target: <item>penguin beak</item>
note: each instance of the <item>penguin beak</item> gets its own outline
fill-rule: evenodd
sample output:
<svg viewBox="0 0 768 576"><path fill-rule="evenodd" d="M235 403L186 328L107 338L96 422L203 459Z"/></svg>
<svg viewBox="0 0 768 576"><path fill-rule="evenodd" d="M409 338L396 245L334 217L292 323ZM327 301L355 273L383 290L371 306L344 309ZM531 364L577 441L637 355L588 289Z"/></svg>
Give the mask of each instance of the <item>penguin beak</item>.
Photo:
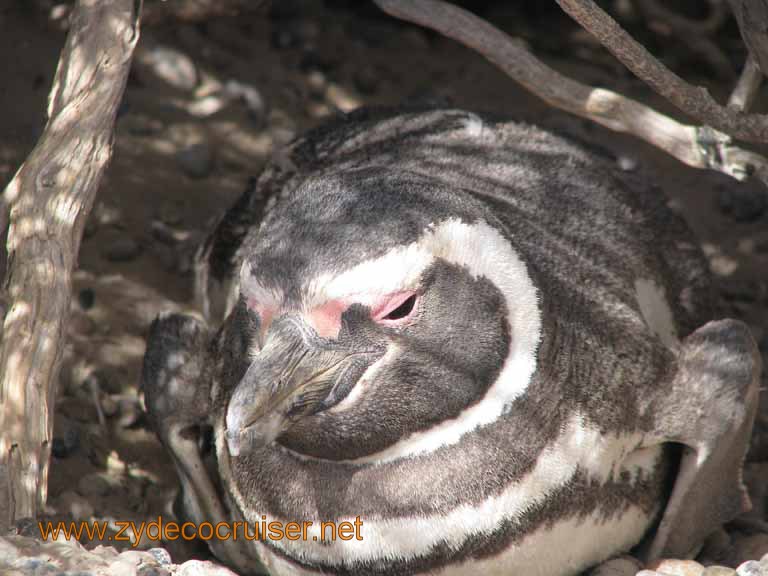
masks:
<svg viewBox="0 0 768 576"><path fill-rule="evenodd" d="M226 439L231 456L238 456L243 448L269 444L301 418L315 413L330 406L327 401L339 381L361 375L359 358L373 355L369 352L358 352L321 338L297 316L287 315L274 322L270 328L263 347L237 386L228 406L226 416Z"/></svg>

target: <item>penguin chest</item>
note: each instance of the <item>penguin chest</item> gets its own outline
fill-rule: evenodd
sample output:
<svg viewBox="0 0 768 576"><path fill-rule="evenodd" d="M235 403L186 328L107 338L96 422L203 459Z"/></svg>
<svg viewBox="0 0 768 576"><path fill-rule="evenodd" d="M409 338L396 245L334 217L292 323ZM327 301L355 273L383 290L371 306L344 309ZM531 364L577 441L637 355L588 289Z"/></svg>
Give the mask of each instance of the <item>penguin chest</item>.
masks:
<svg viewBox="0 0 768 576"><path fill-rule="evenodd" d="M499 489L499 462L486 460L486 476L493 479L483 495L459 490L462 479L446 468L445 477L438 471L428 480L415 469L411 475L401 466L402 477L393 480L403 485L401 493L371 482L367 492L358 492L359 510L370 509L370 502L377 502L382 513L362 512L361 539L323 541L320 534L321 510L305 508L288 514L275 513L270 496L235 491L233 495L247 522L274 521L285 523L297 518L314 522L305 539L255 542L259 557L272 574L289 576L319 574L432 574L436 575L507 574L560 575L577 573L612 556L625 552L640 541L655 521L665 500L670 455L665 447L635 449L641 442L636 435L603 435L576 416L567 423L560 435L540 452L532 467L524 472L508 474L506 484ZM441 502L435 484L462 495L450 507ZM346 502L350 510L356 509L355 502ZM467 469L467 477L478 471ZM352 514L342 520L355 520Z"/></svg>

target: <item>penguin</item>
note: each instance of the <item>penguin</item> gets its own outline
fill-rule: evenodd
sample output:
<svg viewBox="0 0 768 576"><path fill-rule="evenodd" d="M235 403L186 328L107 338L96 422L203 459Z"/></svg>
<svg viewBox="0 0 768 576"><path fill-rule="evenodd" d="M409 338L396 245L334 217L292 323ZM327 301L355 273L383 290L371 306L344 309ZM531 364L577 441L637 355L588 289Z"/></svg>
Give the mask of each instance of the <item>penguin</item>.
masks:
<svg viewBox="0 0 768 576"><path fill-rule="evenodd" d="M643 560L694 555L708 534L749 507L740 473L757 407L760 358L747 326L733 319L718 319L708 268L692 234L647 174L622 173L608 151L519 122L453 109L362 109L307 133L280 152L222 219L200 250L196 291L206 318L176 314L161 315L150 328L142 377L148 414L179 472L183 516L191 521L262 526L306 525L301 537L211 539L211 553L243 574L302 575L524 574L554 576L573 575L629 550ZM328 528L345 522L360 530L345 540Z"/></svg>

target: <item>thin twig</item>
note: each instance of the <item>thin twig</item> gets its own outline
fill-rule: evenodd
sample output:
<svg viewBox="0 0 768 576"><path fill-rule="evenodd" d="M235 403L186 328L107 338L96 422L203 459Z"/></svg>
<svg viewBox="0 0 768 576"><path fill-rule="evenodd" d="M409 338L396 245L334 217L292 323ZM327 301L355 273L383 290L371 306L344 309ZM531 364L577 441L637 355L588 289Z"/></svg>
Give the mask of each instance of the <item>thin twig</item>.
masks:
<svg viewBox="0 0 768 576"><path fill-rule="evenodd" d="M374 0L379 7L392 16L430 28L465 45L481 54L528 90L553 106L596 122L614 131L630 133L663 150L689 166L716 170L741 180L756 172L768 185L768 161L757 154L732 146L728 137L711 129L704 131L698 127L682 124L636 101L609 90L587 86L563 75L545 65L506 34L480 18L458 7L439 0Z"/></svg>

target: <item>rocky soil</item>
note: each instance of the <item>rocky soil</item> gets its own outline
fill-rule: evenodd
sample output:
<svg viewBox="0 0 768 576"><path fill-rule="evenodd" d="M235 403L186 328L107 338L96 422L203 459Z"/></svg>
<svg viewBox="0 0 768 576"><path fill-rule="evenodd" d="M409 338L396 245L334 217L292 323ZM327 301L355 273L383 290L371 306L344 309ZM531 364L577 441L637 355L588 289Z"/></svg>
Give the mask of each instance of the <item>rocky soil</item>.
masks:
<svg viewBox="0 0 768 576"><path fill-rule="evenodd" d="M149 428L137 386L148 323L162 310L191 308L191 257L195 246L215 218L258 173L273 150L329 116L364 105L427 101L501 114L578 134L612 150L624 170L651 170L687 218L708 257L729 314L750 323L768 365L768 195L758 184L739 185L723 176L690 169L630 137L618 135L557 112L527 94L480 57L440 37L392 21L356 3L284 1L269 13L217 19L198 25L165 25L144 30L117 124L115 154L86 230L76 278L66 353L58 394L47 519L105 520L114 528L102 542L39 542L37 524L20 525L15 533L0 539L0 574L231 575L230 571L209 561L201 549L150 540L112 542L117 520L149 521L168 514L176 487L173 467ZM33 145L44 124L45 102L63 40L60 13L41 14L24 1L0 5L0 182L4 187ZM672 561L642 568L629 558L619 558L597 570L600 576L633 574L644 568L671 576L768 575L768 396L765 392L745 472L755 509L711 537L696 561ZM674 113L566 19L526 3L490 3L483 15L514 35L522 37L552 65L587 82L611 87ZM635 28L668 64L695 83L705 83L721 100L731 83L727 70L716 73L668 39L659 38L635 21ZM735 70L743 58L732 30L722 36L723 52ZM758 106L765 110L768 93L762 92Z"/></svg>

